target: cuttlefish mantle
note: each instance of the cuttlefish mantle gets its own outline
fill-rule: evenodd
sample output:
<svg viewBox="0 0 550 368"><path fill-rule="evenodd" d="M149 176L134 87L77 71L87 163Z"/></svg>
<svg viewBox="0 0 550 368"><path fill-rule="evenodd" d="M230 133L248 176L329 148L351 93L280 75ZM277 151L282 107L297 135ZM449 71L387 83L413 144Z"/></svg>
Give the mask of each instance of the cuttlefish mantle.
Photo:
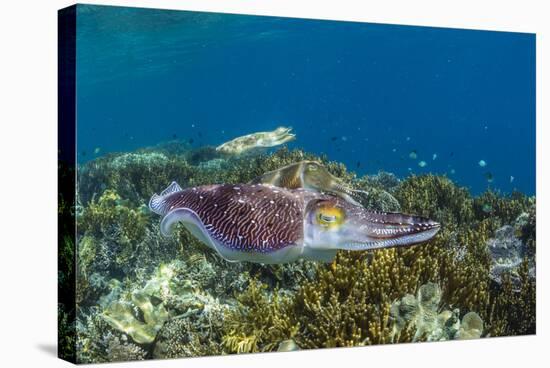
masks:
<svg viewBox="0 0 550 368"><path fill-rule="evenodd" d="M341 198L304 189L287 189L265 184L211 185L183 189L174 182L159 195L153 195L149 204L150 209L163 217L160 226L163 235L170 235L176 223L181 222L196 237L228 261L245 261L270 264L291 262L300 258L329 262L333 259L337 250L367 250L410 245L426 242L438 232L440 224L426 218L396 213L374 212L353 204Z"/></svg>

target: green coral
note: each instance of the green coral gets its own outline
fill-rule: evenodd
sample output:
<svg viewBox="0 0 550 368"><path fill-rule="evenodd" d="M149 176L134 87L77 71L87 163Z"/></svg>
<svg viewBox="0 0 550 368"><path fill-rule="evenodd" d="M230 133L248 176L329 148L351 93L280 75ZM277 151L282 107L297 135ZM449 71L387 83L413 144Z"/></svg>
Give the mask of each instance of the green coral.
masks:
<svg viewBox="0 0 550 368"><path fill-rule="evenodd" d="M509 224L515 221L517 217L527 210L533 203L533 199L528 197L523 194L518 192L514 192L509 195L505 195L494 191L490 190L475 198L474 203L474 210L477 219L494 218L498 218L502 224Z"/></svg>
<svg viewBox="0 0 550 368"><path fill-rule="evenodd" d="M413 175L402 182L395 192L395 196L401 205L402 211L431 218L440 222L445 226L459 226L463 224L470 223L474 220L473 200L470 195L467 189L458 187L449 179L445 177L432 175L416 176Z"/></svg>
<svg viewBox="0 0 550 368"><path fill-rule="evenodd" d="M78 217L78 231L84 233L91 234L97 237L105 236L113 231L113 226L118 226L118 231L119 241L124 243L137 242L144 238L147 221L147 217L145 209L141 207L137 208L131 206L128 202L123 200L117 192L111 189L106 189L96 202L94 199L84 210L82 215Z"/></svg>
<svg viewBox="0 0 550 368"><path fill-rule="evenodd" d="M79 282L87 284L91 269L108 270L128 269L135 265L135 261L140 247L149 233L148 228L150 221L148 212L144 205L136 206L121 198L117 192L107 188L97 200L93 199L77 218L78 244L78 262ZM82 294L85 285L83 285L78 293Z"/></svg>

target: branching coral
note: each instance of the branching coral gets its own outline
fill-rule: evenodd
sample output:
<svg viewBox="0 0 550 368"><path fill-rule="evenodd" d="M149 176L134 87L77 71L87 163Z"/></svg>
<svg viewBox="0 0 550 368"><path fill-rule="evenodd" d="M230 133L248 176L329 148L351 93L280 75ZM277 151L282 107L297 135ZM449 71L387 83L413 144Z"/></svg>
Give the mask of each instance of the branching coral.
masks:
<svg viewBox="0 0 550 368"><path fill-rule="evenodd" d="M76 297L78 304L85 304L85 300L95 297L104 289L92 287L94 282L90 278L94 274L101 273L103 278L119 275L121 271L130 271L135 268L135 262L139 249L149 232L147 227L149 219L143 207L135 207L125 201L113 190L107 190L96 200L92 200L88 206L77 217L77 235L78 239L77 252L77 286Z"/></svg>
<svg viewBox="0 0 550 368"><path fill-rule="evenodd" d="M228 315L224 324L225 334L222 341L223 346L228 352L237 353L268 351L276 349L280 341L292 338L297 332L300 326L289 319L288 310L289 298L276 289L272 292L266 294L266 285L256 280L252 280L247 290L237 297L239 303L237 308Z"/></svg>
<svg viewBox="0 0 550 368"><path fill-rule="evenodd" d="M496 218L500 220L502 225L507 224L511 224L519 215L528 210L533 203L533 199L528 197L521 193L515 192L509 195L504 195L490 190L475 198L474 203L474 209L477 219Z"/></svg>
<svg viewBox="0 0 550 368"><path fill-rule="evenodd" d="M114 190L108 189L101 196L97 201L93 200L86 208L83 213L78 219L78 232L91 234L98 237L108 235L115 231L118 232L120 242L137 242L141 240L145 233L145 226L147 222L147 216L144 208L137 208L130 205L119 196Z"/></svg>
<svg viewBox="0 0 550 368"><path fill-rule="evenodd" d="M402 211L432 218L440 222L445 226L459 226L463 224L470 223L474 220L473 200L467 190L468 189L458 187L449 179L445 177L432 175L426 175L424 176L413 176L402 182L395 192L396 197L402 207Z"/></svg>

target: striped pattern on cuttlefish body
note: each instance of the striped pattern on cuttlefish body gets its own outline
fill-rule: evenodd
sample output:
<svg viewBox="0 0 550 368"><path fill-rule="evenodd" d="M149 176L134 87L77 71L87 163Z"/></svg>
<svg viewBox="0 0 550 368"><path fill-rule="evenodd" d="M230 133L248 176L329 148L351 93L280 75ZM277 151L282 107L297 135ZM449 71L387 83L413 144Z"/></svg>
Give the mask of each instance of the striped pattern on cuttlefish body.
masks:
<svg viewBox="0 0 550 368"><path fill-rule="evenodd" d="M153 195L149 204L150 210L162 216L161 233L168 236L176 223L181 222L195 236L228 261L246 261L260 263L285 263L301 258L324 261L332 260L338 249L365 250L422 243L432 238L439 229L439 224L425 218L395 213L374 212L353 204L341 198L304 189L286 189L264 184L212 185L183 189L174 182L159 195Z"/></svg>

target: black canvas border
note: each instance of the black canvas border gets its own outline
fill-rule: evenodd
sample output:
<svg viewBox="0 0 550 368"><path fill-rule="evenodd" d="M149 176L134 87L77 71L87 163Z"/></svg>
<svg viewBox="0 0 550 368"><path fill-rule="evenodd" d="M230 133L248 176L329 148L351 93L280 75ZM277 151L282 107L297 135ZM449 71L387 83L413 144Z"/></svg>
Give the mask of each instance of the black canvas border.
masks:
<svg viewBox="0 0 550 368"><path fill-rule="evenodd" d="M76 221L75 216L76 174L76 27L77 5L58 10L58 357L76 364L76 271Z"/></svg>

